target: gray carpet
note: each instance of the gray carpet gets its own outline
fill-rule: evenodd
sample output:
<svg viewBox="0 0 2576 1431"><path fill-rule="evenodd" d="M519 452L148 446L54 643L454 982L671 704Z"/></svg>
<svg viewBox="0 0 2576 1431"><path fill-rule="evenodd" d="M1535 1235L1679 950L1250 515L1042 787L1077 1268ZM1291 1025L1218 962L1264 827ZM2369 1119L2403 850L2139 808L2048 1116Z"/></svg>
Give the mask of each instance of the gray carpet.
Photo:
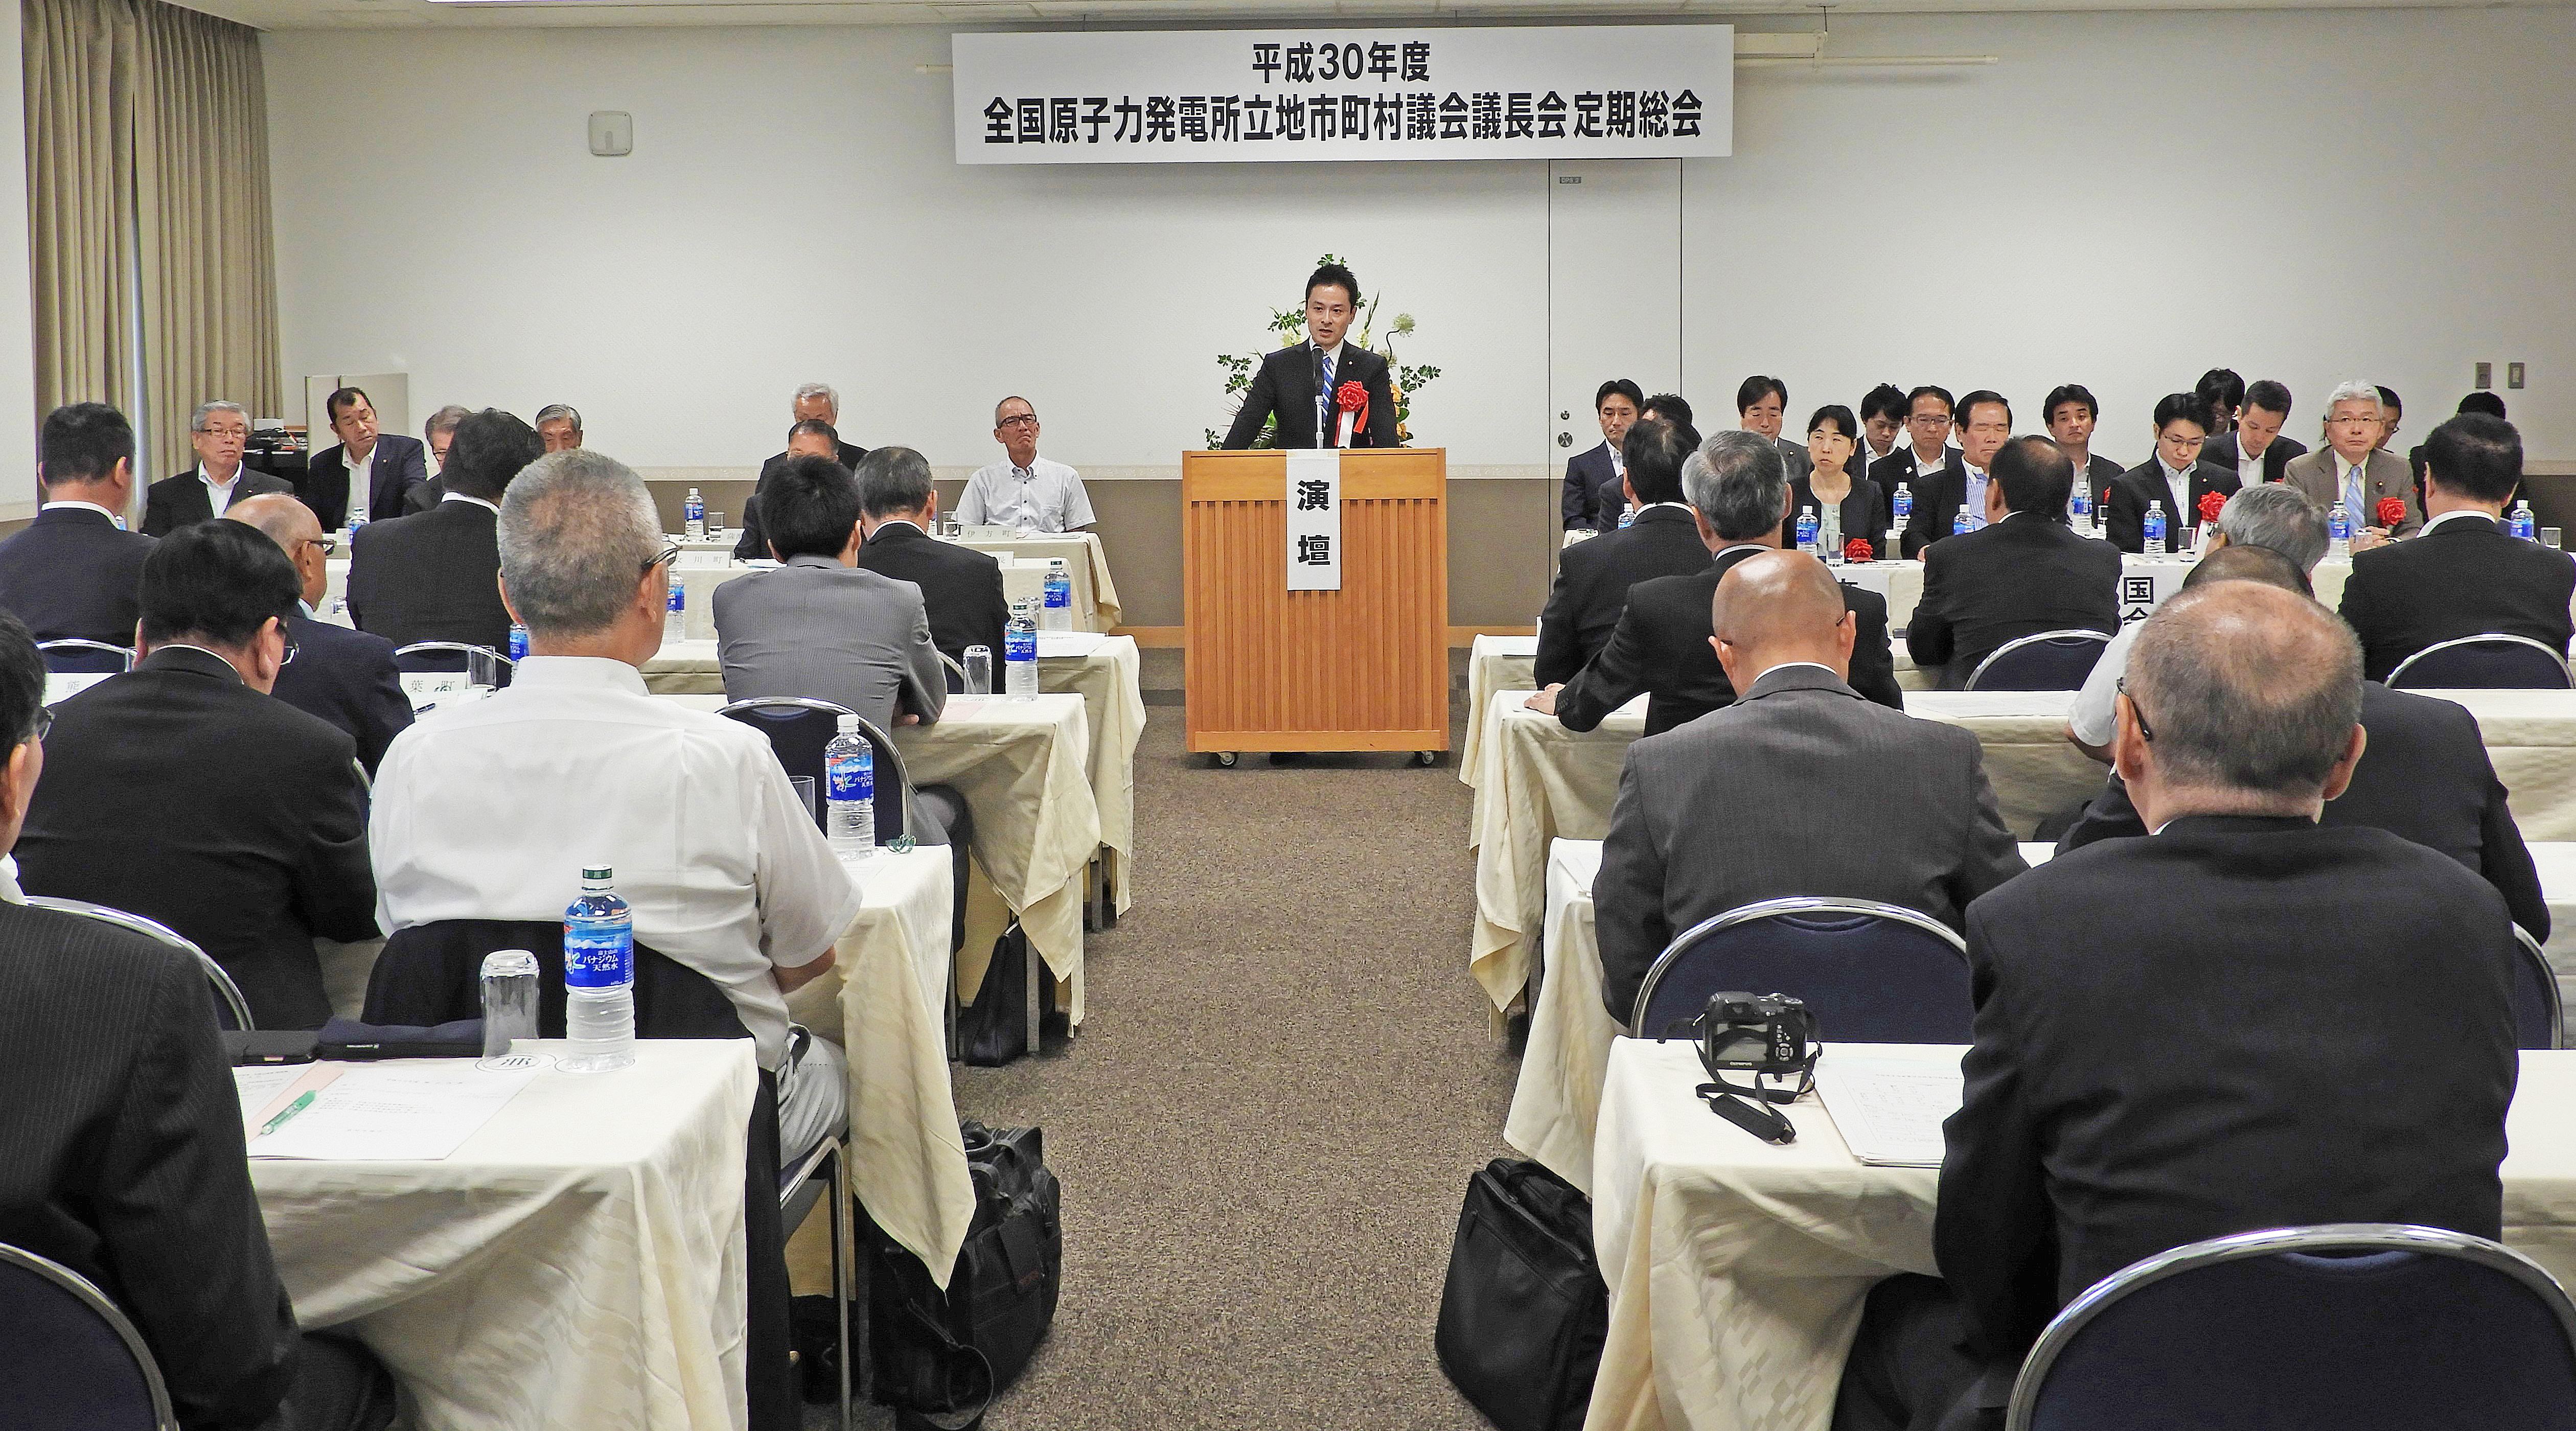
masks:
<svg viewBox="0 0 2576 1431"><path fill-rule="evenodd" d="M1469 796L1452 762L1424 770L1387 755L1319 755L1276 768L1257 755L1228 772L1182 752L1182 710L1156 707L1136 758L1138 860L1133 911L1089 943L1088 1023L1066 1050L1000 1070L958 1070L960 1112L997 1124L1040 1123L1065 1192L1066 1279L1053 1336L987 1421L997 1431L1250 1431L1353 1427L1472 1431L1485 1424L1440 1375L1430 1344L1440 1282L1467 1174L1505 1149L1499 1134L1516 1069L1467 970L1474 864L1465 844ZM862 1425L890 1425L883 1408L869 1408Z"/></svg>

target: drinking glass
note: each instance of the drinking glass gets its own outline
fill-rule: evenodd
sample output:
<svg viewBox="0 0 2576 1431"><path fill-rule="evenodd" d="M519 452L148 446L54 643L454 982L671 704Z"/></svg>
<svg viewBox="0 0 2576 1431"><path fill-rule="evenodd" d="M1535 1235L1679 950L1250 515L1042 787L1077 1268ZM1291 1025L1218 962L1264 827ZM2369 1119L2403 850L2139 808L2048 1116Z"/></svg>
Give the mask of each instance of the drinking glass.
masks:
<svg viewBox="0 0 2576 1431"><path fill-rule="evenodd" d="M979 696L992 694L992 652L988 646L975 645L965 648L962 664L965 672L966 694Z"/></svg>
<svg viewBox="0 0 2576 1431"><path fill-rule="evenodd" d="M2543 545L2553 549L2561 549L2561 529L2556 527L2545 527L2540 529L2540 539Z"/></svg>
<svg viewBox="0 0 2576 1431"><path fill-rule="evenodd" d="M815 811L817 783L814 777L794 776L789 779L796 798L802 808L821 825L821 816Z"/></svg>

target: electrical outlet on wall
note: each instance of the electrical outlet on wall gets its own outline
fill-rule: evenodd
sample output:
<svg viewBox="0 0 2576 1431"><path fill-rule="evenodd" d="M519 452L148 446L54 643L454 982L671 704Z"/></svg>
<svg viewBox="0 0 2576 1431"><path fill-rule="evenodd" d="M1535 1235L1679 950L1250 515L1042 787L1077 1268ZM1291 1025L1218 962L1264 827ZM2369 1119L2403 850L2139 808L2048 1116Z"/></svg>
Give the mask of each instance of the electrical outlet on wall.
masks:
<svg viewBox="0 0 2576 1431"><path fill-rule="evenodd" d="M597 111L588 116L589 145L592 155L603 157L621 157L631 153L633 146L633 123L629 112Z"/></svg>
<svg viewBox="0 0 2576 1431"><path fill-rule="evenodd" d="M2474 388L2478 390L2487 390L2493 387L2493 363L2489 361L2479 361L2474 364Z"/></svg>
<svg viewBox="0 0 2576 1431"><path fill-rule="evenodd" d="M2526 374L2526 364L2516 360L2507 364L2507 389L2518 390L2525 388Z"/></svg>

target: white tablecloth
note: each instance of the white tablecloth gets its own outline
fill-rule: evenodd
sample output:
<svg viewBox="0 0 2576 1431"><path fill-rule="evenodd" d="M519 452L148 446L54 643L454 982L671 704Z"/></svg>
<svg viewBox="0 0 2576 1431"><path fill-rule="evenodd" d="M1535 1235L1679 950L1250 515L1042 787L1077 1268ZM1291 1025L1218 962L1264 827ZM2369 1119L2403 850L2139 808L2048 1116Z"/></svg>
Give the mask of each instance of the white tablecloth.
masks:
<svg viewBox="0 0 2576 1431"><path fill-rule="evenodd" d="M543 1071L451 1157L440 1162L314 1162L256 1159L249 1165L281 1278L306 1328L342 1327L363 1337L409 1391L423 1431L623 1427L694 1431L745 1424L744 1156L757 1072L748 1040L641 1042L635 1067L605 1076Z"/></svg>
<svg viewBox="0 0 2576 1431"><path fill-rule="evenodd" d="M2159 558L2123 554L2123 582L2119 597L2124 621L2141 620L2178 591L2194 560L2186 555ZM1923 585L1922 562L1900 560L1845 565L1836 572L1839 579L1879 593L1888 600L1890 631L1904 631L1920 599ZM2318 600L2330 608L2337 607L2350 569L2349 559L2327 559L2311 574Z"/></svg>
<svg viewBox="0 0 2576 1431"><path fill-rule="evenodd" d="M1893 1272L1935 1273L1931 1237L1938 1171L1860 1166L1814 1097L1789 1108L1799 1139L1786 1147L1761 1143L1712 1115L1692 1092L1705 1077L1690 1043L1643 1043L1621 1039L1611 1055L1595 1157L1594 1234L1613 1306L1586 1427L1591 1431L1824 1431L1867 1290ZM2573 1052L2524 1052L2520 1087L2507 1122L2511 1151L2504 1163L2504 1240L2564 1281L2576 1275L2576 1066ZM1849 1045L1854 1051L1955 1057L1959 1050Z"/></svg>
<svg viewBox="0 0 2576 1431"><path fill-rule="evenodd" d="M1532 690L1536 685L1534 666L1539 637L1478 634L1471 641L1468 677L1468 718L1459 765L1459 779L1473 788L1478 784L1482 723L1478 716L1488 708L1491 696L1499 690Z"/></svg>
<svg viewBox="0 0 2576 1431"><path fill-rule="evenodd" d="M1093 531L1023 538L963 538L958 543L974 549L1034 562L1041 573L1048 558L1065 559L1073 586L1071 596L1076 628L1105 632L1114 631L1122 620L1121 606L1100 539Z"/></svg>

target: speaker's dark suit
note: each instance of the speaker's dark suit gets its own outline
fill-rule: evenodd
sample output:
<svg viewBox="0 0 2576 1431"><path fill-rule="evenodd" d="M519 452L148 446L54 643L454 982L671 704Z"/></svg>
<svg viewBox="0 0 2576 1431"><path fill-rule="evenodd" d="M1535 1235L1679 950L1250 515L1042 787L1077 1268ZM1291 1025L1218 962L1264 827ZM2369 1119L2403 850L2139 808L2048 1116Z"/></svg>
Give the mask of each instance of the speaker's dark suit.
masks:
<svg viewBox="0 0 2576 1431"><path fill-rule="evenodd" d="M288 622L288 639L298 647L296 658L281 668L272 694L352 736L359 760L372 778L391 739L412 724L415 713L401 686L390 640L298 614Z"/></svg>
<svg viewBox="0 0 2576 1431"><path fill-rule="evenodd" d="M1657 505L1642 511L1630 528L1608 531L1562 551L1554 584L1541 618L1535 672L1541 686L1569 681L1609 640L1633 585L1641 581L1698 571L1708 565L1709 555L1690 510L1676 505Z"/></svg>
<svg viewBox="0 0 2576 1431"><path fill-rule="evenodd" d="M2509 807L2507 791L2495 773L2474 715L2452 702L2390 689L2376 682L2364 682L2361 715L2368 743L2345 794L2326 804L2321 822L2326 826L2382 828L2446 855L2487 879L2501 895L2516 922L2544 942L2550 934L2550 914L2533 861ZM2058 843L2060 853L2106 839L2147 834L2124 785L2115 775Z"/></svg>
<svg viewBox="0 0 2576 1431"><path fill-rule="evenodd" d="M2053 630L2084 629L2113 633L2118 629L2119 554L2110 544L2080 535L2039 513L2016 513L1987 527L1940 542L1925 556L1924 589L1907 628L1909 651L1918 668L1943 667L1941 689L1960 690L1983 658L2012 640Z"/></svg>
<svg viewBox="0 0 2576 1431"><path fill-rule="evenodd" d="M364 497L370 521L388 520L404 515L408 491L427 480L426 449L421 440L393 434L381 434L372 455L370 490ZM345 445L336 445L313 456L297 494L316 513L326 531L345 527L352 501Z"/></svg>
<svg viewBox="0 0 2576 1431"><path fill-rule="evenodd" d="M2153 838L2111 841L2074 852L2007 883L1970 907L1966 926L1977 1007L1962 1109L1948 1121L1934 1232L1936 1261L1961 1305L1974 1351L2016 1362L2054 1312L2105 1276L2147 1256L2199 1239L2262 1228L2335 1222L2412 1222L2497 1238L2505 1117L2518 1074L2509 990L2516 951L2503 904L2491 887L2444 856L2381 830L2323 828L2303 819L2197 817L2175 820ZM2157 917L2141 918L2141 891L2167 897Z"/></svg>
<svg viewBox="0 0 2576 1431"><path fill-rule="evenodd" d="M194 959L142 936L71 915L0 901L0 1147L0 1241L51 1258L92 1281L136 1323L167 1385L181 1426L260 1426L294 1379L297 1331L247 1173L242 1114L217 1038L213 996ZM132 852L112 852L102 862L133 858Z"/></svg>
<svg viewBox="0 0 2576 1431"><path fill-rule="evenodd" d="M753 494L746 499L736 546L731 553L736 560L773 560L758 516L759 486L793 454L782 452L766 460L757 475ZM860 462L867 456L868 449L840 441L837 445L837 459L843 467L855 473Z"/></svg>
<svg viewBox="0 0 2576 1431"><path fill-rule="evenodd" d="M212 499L196 468L153 483L147 488L143 532L157 539L178 528L213 519ZM237 502L256 495L292 492L289 482L244 467L238 472L231 500Z"/></svg>
<svg viewBox="0 0 2576 1431"><path fill-rule="evenodd" d="M1726 570L1764 548L1740 545L1718 552L1701 571L1633 584L1609 642L1558 694L1556 706L1561 723L1573 731L1591 731L1610 713L1642 694L1649 695L1644 734L1660 734L1731 703L1737 696L1710 643L1713 633L1712 598ZM1894 677L1884 597L1843 583L1841 592L1858 625L1847 684L1867 699L1901 712L1904 700Z"/></svg>
<svg viewBox="0 0 2576 1431"><path fill-rule="evenodd" d="M26 891L89 900L156 919L197 943L233 976L261 1028L316 1029L331 1016L311 938L350 942L375 938L375 890L366 847L367 794L348 734L247 686L222 659L191 647L154 650L134 671L111 678L58 705L44 772L16 850Z"/></svg>
<svg viewBox="0 0 2576 1431"><path fill-rule="evenodd" d="M1981 747L1971 733L1873 705L1824 668L1803 664L1765 672L1737 701L1681 728L1629 746L1594 889L1605 1004L1618 1023L1628 1023L1644 976L1674 936L1708 918L1756 900L1798 895L1869 899L1915 909L1957 929L1969 902L2025 869L1982 767ZM1845 820L1838 811L1868 810L1866 820Z"/></svg>
<svg viewBox="0 0 2576 1431"><path fill-rule="evenodd" d="M1319 375L1316 353L1310 341L1272 352L1263 361L1222 445L1227 449L1248 448L1259 435L1266 418L1277 415L1277 448L1312 448L1318 446L1316 404ZM1367 423L1352 434L1351 447L1389 448L1397 445L1397 418L1388 367L1383 358L1346 340L1338 353L1333 385L1337 391L1345 382L1360 381L1368 393ZM1338 434L1338 409L1327 412L1331 432Z"/></svg>
<svg viewBox="0 0 2576 1431"><path fill-rule="evenodd" d="M0 544L0 607L21 618L38 641L79 638L132 648L135 644L141 567L158 542L152 537L120 530L110 518L85 508L57 507L40 512L29 526Z"/></svg>
<svg viewBox="0 0 2576 1431"><path fill-rule="evenodd" d="M1622 477L1613 462L1607 441L1568 459L1563 484L1561 507L1562 527L1567 530L1586 529L1605 533L1616 529L1618 516L1626 501L1622 486Z"/></svg>
<svg viewBox="0 0 2576 1431"><path fill-rule="evenodd" d="M962 660L963 650L972 644L988 647L994 662L994 681L1000 682L1005 628L1009 614L998 560L988 554L934 538L907 522L890 522L878 528L862 545L855 558L855 567L916 584L922 591L934 645L949 658Z"/></svg>
<svg viewBox="0 0 2576 1431"><path fill-rule="evenodd" d="M2207 440L2199 461L2237 475L2242 484L2242 456L2238 433L2233 430ZM2261 456L2261 481L2276 482L2283 480L2287 463L2309 451L2302 442L2284 436L2276 436Z"/></svg>
<svg viewBox="0 0 2576 1431"><path fill-rule="evenodd" d="M351 615L357 626L400 647L423 641L456 641L506 652L510 617L498 591L497 514L487 506L461 499L444 501L434 510L370 525L356 533L346 591Z"/></svg>
<svg viewBox="0 0 2576 1431"><path fill-rule="evenodd" d="M1945 448L1943 469L1925 479L1916 472L1914 451L1910 445L1901 445L1894 453L1872 465L1869 474L1887 495L1892 513L1899 484L1908 486L1913 511L1901 534L1901 556L1908 559L1918 558L1924 547L1950 535L1953 521L1966 496L1966 468L1959 448Z"/></svg>
<svg viewBox="0 0 2576 1431"><path fill-rule="evenodd" d="M2204 495L2232 496L2241 486L2233 466L2222 468L2201 460L2189 471L2188 492L2176 494L2159 459L2151 458L2145 464L2127 470L2113 486L2105 512L2105 530L2112 544L2123 552L2136 554L2144 551L2144 521L2151 502L2160 503L2167 522L2167 552L2181 550L2186 528L2200 524L2200 503Z"/></svg>
<svg viewBox="0 0 2576 1431"><path fill-rule="evenodd" d="M2576 629L2571 629L2570 597L2576 590L2576 560L2561 552L2508 535L2494 520L2475 514L2450 517L2414 537L2356 554L2339 609L2362 643L2366 676L2383 681L2402 660L2440 641L2491 632L2528 637L2565 656Z"/></svg>

